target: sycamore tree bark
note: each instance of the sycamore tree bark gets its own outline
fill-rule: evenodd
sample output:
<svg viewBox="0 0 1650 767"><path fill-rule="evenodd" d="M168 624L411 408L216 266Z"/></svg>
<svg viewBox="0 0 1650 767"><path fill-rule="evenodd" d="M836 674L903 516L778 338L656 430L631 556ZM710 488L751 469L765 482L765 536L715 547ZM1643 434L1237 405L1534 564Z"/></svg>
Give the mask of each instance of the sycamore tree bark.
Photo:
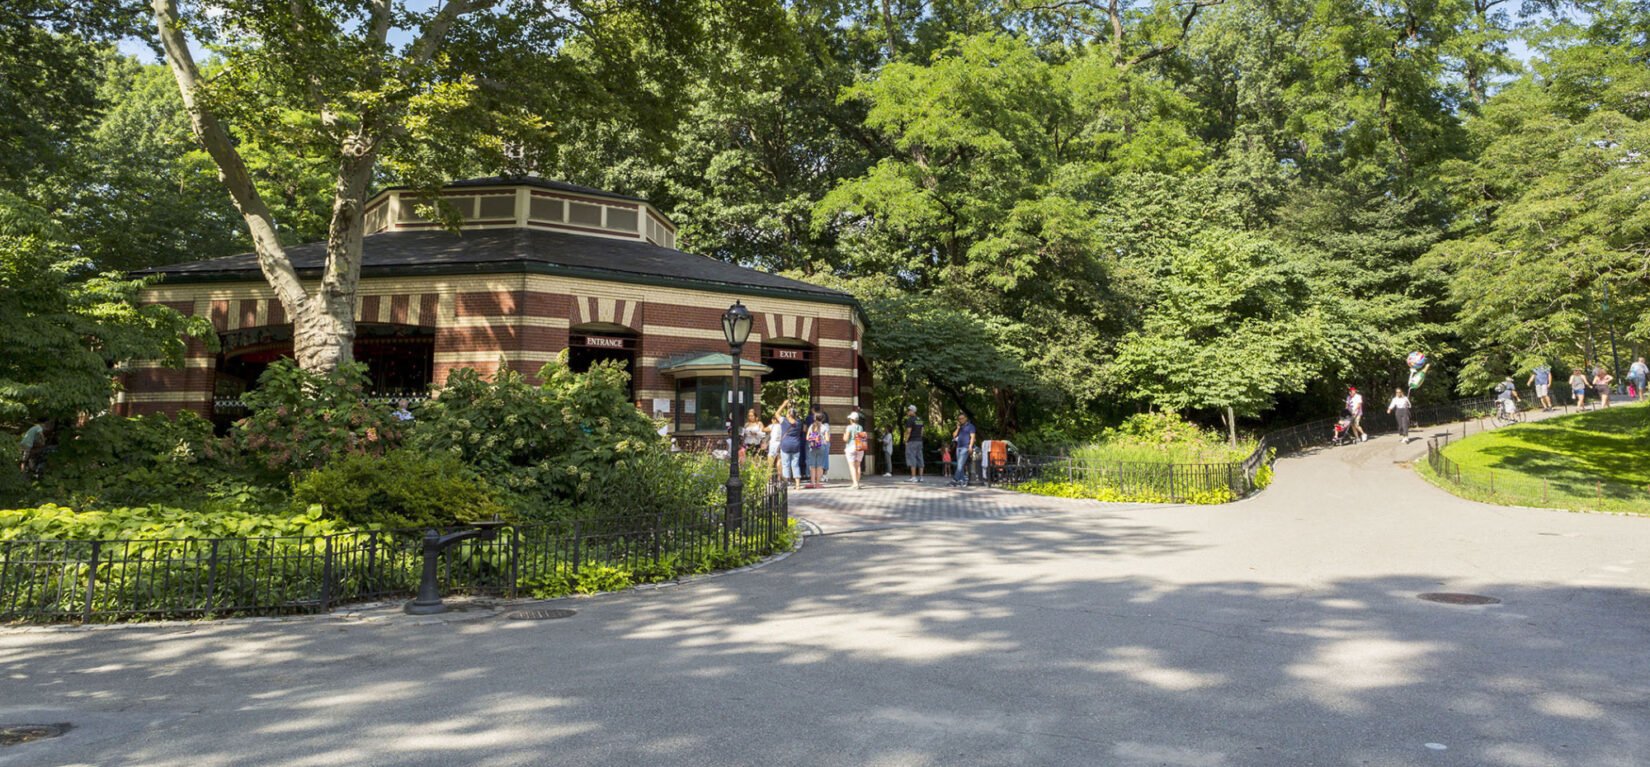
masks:
<svg viewBox="0 0 1650 767"><path fill-rule="evenodd" d="M324 268L318 285L311 291L302 282L278 235L277 224L226 126L201 97L202 76L192 54L176 0L151 0L155 23L168 66L173 72L195 135L219 169L219 176L247 225L262 274L283 305L294 327L294 357L302 369L326 373L353 359L356 294L361 270L364 204L384 140L400 127L395 109L380 109L346 120L333 109L318 83L310 82L311 100L323 126L338 143L338 157ZM487 0L448 0L409 49L406 62L415 68L430 62L455 19ZM392 23L393 0L373 0L370 26L365 32L372 47L382 48ZM382 63L375 57L368 65L380 76Z"/></svg>

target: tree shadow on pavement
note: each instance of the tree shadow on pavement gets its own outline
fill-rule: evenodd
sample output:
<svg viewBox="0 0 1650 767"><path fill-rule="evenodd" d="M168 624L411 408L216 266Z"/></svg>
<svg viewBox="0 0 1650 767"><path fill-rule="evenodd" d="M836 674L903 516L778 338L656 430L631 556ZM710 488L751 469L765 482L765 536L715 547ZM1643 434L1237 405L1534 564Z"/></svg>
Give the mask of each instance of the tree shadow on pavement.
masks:
<svg viewBox="0 0 1650 767"><path fill-rule="evenodd" d="M1054 765L1641 765L1650 748L1650 665L1643 648L1650 629L1646 591L1506 582L1481 589L1504 603L1483 608L1440 605L1415 598L1440 586L1435 578L1401 573L1307 585L1257 579L1178 578L1173 562L1205 545L1172 526L1072 516L929 525L816 540L777 566L688 586L572 601L580 614L564 621L341 624L335 620L0 634L0 709L80 714L138 712L157 723L127 737L97 740L97 729L0 752L0 764L87 763L177 765L313 764Z"/></svg>

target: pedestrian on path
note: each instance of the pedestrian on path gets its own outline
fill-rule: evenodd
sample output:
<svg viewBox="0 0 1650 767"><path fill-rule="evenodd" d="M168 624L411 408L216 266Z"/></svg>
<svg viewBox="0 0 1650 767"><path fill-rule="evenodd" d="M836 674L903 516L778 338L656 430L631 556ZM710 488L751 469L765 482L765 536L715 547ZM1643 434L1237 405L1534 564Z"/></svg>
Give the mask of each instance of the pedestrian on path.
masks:
<svg viewBox="0 0 1650 767"><path fill-rule="evenodd" d="M1634 399L1641 399L1645 397L1646 380L1650 380L1650 367L1646 363L1645 358L1639 357L1629 368L1628 377L1634 389L1630 394Z"/></svg>
<svg viewBox="0 0 1650 767"><path fill-rule="evenodd" d="M856 411L849 415L849 424L844 432L845 445L844 456L847 462L848 468L853 489L860 489L861 483L862 467L861 463L869 443L867 431L860 425L860 413Z"/></svg>
<svg viewBox="0 0 1650 767"><path fill-rule="evenodd" d="M1537 365L1526 384L1533 386L1537 398L1540 402L1544 412L1551 412L1553 408L1550 397L1550 388L1552 371L1547 365Z"/></svg>
<svg viewBox="0 0 1650 767"><path fill-rule="evenodd" d="M1398 432L1404 444L1410 442L1409 431L1411 408L1411 402L1402 388L1397 388L1387 410L1396 419Z"/></svg>
<svg viewBox="0 0 1650 767"><path fill-rule="evenodd" d="M893 454L895 441L893 433L888 429L884 427L879 427L878 432L881 446L884 457L883 469L884 467L883 477L892 477Z"/></svg>
<svg viewBox="0 0 1650 767"><path fill-rule="evenodd" d="M1615 378L1608 371L1601 367L1595 370L1593 384L1596 392L1603 407L1610 407L1611 387Z"/></svg>
<svg viewBox="0 0 1650 767"><path fill-rule="evenodd" d="M956 471L950 486L968 486L967 467L976 432L974 425L969 420L965 413L957 413L958 426L954 432L954 438L956 445Z"/></svg>
<svg viewBox="0 0 1650 767"><path fill-rule="evenodd" d="M781 480L790 480L796 490L802 490L801 475L801 454L805 442L802 421L797 418L795 408L787 399L780 407L779 429L782 435L780 444L781 466Z"/></svg>
<svg viewBox="0 0 1650 767"><path fill-rule="evenodd" d="M1351 431L1353 438L1360 442L1367 441L1367 435L1361 427L1361 420L1363 413L1364 398L1355 387L1348 387L1349 394L1346 405L1347 411L1352 419Z"/></svg>
<svg viewBox="0 0 1650 767"><path fill-rule="evenodd" d="M1572 369L1572 375L1569 380L1572 391L1572 396L1574 403L1578 410L1585 409L1585 395L1588 384L1588 380L1581 368L1577 367Z"/></svg>
<svg viewBox="0 0 1650 767"><path fill-rule="evenodd" d="M913 404L906 407L907 416L905 423L905 452L907 464L910 470L911 478L907 481L917 483L923 482L921 476L924 467L923 450L923 431L924 423L917 415L917 406Z"/></svg>

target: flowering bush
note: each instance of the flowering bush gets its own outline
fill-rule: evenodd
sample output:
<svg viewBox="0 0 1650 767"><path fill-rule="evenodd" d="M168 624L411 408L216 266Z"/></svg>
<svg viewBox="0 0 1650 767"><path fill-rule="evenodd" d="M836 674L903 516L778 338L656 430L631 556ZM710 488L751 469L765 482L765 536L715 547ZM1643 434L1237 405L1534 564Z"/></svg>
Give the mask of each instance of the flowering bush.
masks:
<svg viewBox="0 0 1650 767"><path fill-rule="evenodd" d="M402 427L387 406L367 404L363 394L366 381L365 364L347 363L331 374L323 375L303 371L291 360L283 359L271 364L259 381L259 387L244 394L244 401L253 414L235 424L222 458L243 463L254 474L283 483L295 473L319 467L335 455L350 453L378 456L401 443Z"/></svg>
<svg viewBox="0 0 1650 767"><path fill-rule="evenodd" d="M654 465L668 448L650 420L626 398L626 372L616 365L598 364L585 373L572 373L561 360L543 366L536 386L519 373L503 368L489 381L472 369L453 370L439 396L425 405L409 443L418 450L450 453L480 474L490 485L508 494L518 517L528 520L562 517L572 513L571 507L611 492L619 473L634 473L641 464ZM624 491L645 493L647 487L627 484Z"/></svg>

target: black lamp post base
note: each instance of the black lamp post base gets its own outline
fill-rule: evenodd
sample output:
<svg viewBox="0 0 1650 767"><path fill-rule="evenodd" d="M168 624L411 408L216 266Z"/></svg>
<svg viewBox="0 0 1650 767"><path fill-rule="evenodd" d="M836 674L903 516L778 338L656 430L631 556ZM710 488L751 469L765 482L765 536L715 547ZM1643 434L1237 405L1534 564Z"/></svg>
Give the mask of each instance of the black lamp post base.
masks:
<svg viewBox="0 0 1650 767"><path fill-rule="evenodd" d="M433 602L427 602L419 600L411 600L405 603L403 609L406 614L413 615L430 615L443 613L448 610L447 606L439 599Z"/></svg>

